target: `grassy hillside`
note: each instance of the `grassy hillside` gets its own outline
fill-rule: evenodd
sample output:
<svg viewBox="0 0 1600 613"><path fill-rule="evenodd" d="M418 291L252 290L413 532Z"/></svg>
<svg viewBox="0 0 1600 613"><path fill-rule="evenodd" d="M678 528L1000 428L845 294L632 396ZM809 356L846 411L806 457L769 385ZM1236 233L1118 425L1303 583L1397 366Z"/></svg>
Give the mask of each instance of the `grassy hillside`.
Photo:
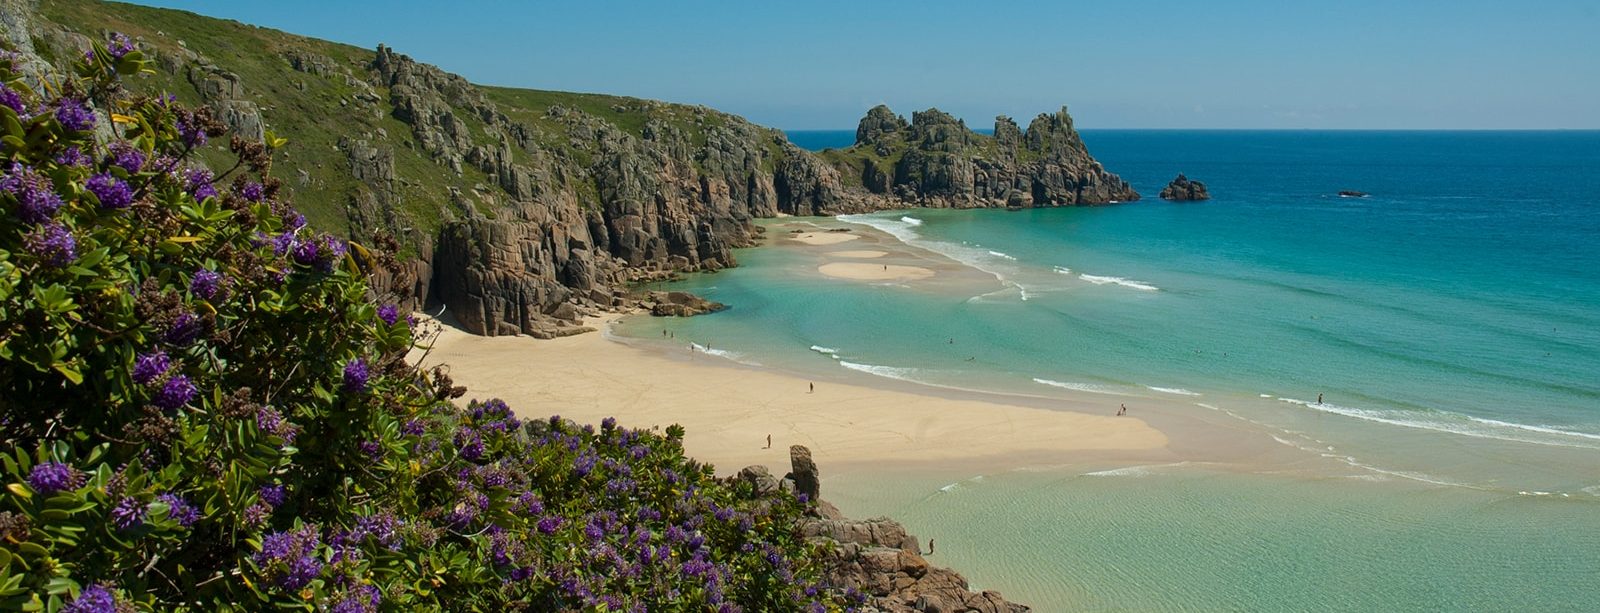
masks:
<svg viewBox="0 0 1600 613"><path fill-rule="evenodd" d="M446 215L452 188L466 194L495 191L493 178L466 164L459 173L430 158L414 140L411 127L396 117L388 89L377 82L369 68L375 51L186 12L91 0L51 0L40 4L41 16L71 32L98 38L103 31L120 31L139 39L160 58L158 73L135 83L134 87L151 93L170 92L186 103L199 104L202 97L188 75L196 65L190 52L237 76L247 97L260 108L265 127L293 144L274 173L295 191L294 197L313 225L334 232L350 231L349 201L363 186L352 176L346 155L337 145L343 137L392 147L400 200L396 208L405 225L431 235ZM639 138L652 121L681 130L696 148L707 144L707 129L745 120L702 107L615 96L494 87L477 87L503 114L531 129L538 147L581 167L590 164L590 153L568 133L569 127L548 112L558 106L588 114ZM499 146L480 119L469 113L457 113L474 145ZM331 69L319 74L295 70L291 57L325 58ZM40 53L62 66L65 52L39 40ZM580 200L596 198L593 186L577 185L575 190ZM781 134L773 129L768 150L777 158ZM208 153L210 160L223 161L225 150ZM493 217L493 206L480 206L479 213ZM529 153L512 147L518 163Z"/></svg>

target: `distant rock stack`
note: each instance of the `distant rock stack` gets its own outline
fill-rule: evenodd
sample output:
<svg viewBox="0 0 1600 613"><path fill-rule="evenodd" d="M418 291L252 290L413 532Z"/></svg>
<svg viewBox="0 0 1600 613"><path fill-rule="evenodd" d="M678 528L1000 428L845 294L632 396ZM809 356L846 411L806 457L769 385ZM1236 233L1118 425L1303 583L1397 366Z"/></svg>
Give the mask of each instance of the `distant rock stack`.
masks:
<svg viewBox="0 0 1600 613"><path fill-rule="evenodd" d="M1211 199L1204 183L1190 180L1181 173L1158 194L1161 199L1173 201L1201 201Z"/></svg>

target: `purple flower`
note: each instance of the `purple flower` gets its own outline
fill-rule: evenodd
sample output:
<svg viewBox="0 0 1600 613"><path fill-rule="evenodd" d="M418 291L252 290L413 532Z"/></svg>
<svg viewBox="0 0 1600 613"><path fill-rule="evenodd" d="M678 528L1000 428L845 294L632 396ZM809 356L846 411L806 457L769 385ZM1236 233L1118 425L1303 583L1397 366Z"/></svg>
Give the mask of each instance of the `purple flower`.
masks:
<svg viewBox="0 0 1600 613"><path fill-rule="evenodd" d="M111 145L107 163L110 165L122 168L130 174L138 173L143 169L146 159L144 155L140 150L125 143L119 142Z"/></svg>
<svg viewBox="0 0 1600 613"><path fill-rule="evenodd" d="M180 112L176 124L181 140L190 148L197 148L205 145L207 141L207 136L204 125L191 112Z"/></svg>
<svg viewBox="0 0 1600 613"><path fill-rule="evenodd" d="M80 167L88 165L89 160L79 147L73 146L64 150L55 156L54 160L59 166Z"/></svg>
<svg viewBox="0 0 1600 613"><path fill-rule="evenodd" d="M144 524L148 505L130 497L123 497L112 510L110 514L112 523L120 530L125 531L135 529Z"/></svg>
<svg viewBox="0 0 1600 613"><path fill-rule="evenodd" d="M96 117L83 101L70 98L63 98L60 103L54 115L64 128L70 131L81 132L93 129Z"/></svg>
<svg viewBox="0 0 1600 613"><path fill-rule="evenodd" d="M250 202L260 202L264 196L264 186L258 182L247 182L237 192L239 196Z"/></svg>
<svg viewBox="0 0 1600 613"><path fill-rule="evenodd" d="M201 269L194 274L189 285L191 293L205 300L210 301L217 297L222 292L225 279L221 273L206 269Z"/></svg>
<svg viewBox="0 0 1600 613"><path fill-rule="evenodd" d="M262 407L258 410L256 421L258 428L263 432L284 439L285 444L292 444L297 433L297 427L284 419L281 413L272 407Z"/></svg>
<svg viewBox="0 0 1600 613"><path fill-rule="evenodd" d="M86 183L87 190L95 196L99 202L101 208L108 209L120 209L125 208L133 202L134 194L130 186L125 182L107 173L93 175Z"/></svg>
<svg viewBox="0 0 1600 613"><path fill-rule="evenodd" d="M347 592L346 598L337 603L332 609L332 613L371 613L377 611L382 599L380 590L375 586L368 584L358 586Z"/></svg>
<svg viewBox="0 0 1600 613"><path fill-rule="evenodd" d="M554 534L559 529L563 522L562 518L558 516L546 516L537 523L537 527L538 531L546 535Z"/></svg>
<svg viewBox="0 0 1600 613"><path fill-rule="evenodd" d="M423 422L415 419L405 421L401 429L402 433L413 436L421 436L425 431L425 426Z"/></svg>
<svg viewBox="0 0 1600 613"><path fill-rule="evenodd" d="M287 494L286 489L283 485L273 484L275 485L266 485L259 488L259 496L261 500L271 507L275 508L283 505L286 499Z"/></svg>
<svg viewBox="0 0 1600 613"><path fill-rule="evenodd" d="M169 370L171 365L170 358L162 351L158 350L153 352L137 356L132 373L132 377L137 384L147 385L154 381Z"/></svg>
<svg viewBox="0 0 1600 613"><path fill-rule="evenodd" d="M69 465L58 462L46 462L34 466L30 472L27 480L30 487L36 492L42 495L49 495L57 492L74 490L81 486L83 475Z"/></svg>
<svg viewBox="0 0 1600 613"><path fill-rule="evenodd" d="M0 190L12 196L18 204L17 215L25 223L42 223L52 218L63 203L61 197L54 192L53 185L48 179L33 169L25 166L16 165L9 170L5 177L0 178Z"/></svg>
<svg viewBox="0 0 1600 613"><path fill-rule="evenodd" d="M208 198L217 196L218 193L212 183L213 177L209 170L202 168L194 168L184 172L183 179L185 186L185 191L191 195L196 201L202 201Z"/></svg>
<svg viewBox="0 0 1600 613"><path fill-rule="evenodd" d="M3 84L0 84L0 104L10 108L20 116L26 117L27 107L20 94L13 90Z"/></svg>
<svg viewBox="0 0 1600 613"><path fill-rule="evenodd" d="M297 211L289 210L283 214L281 219L285 232L294 232L304 227L307 223L305 217Z"/></svg>
<svg viewBox="0 0 1600 613"><path fill-rule="evenodd" d="M153 401L155 405L161 408L171 410L180 408L191 402L197 394L197 389L186 375L179 374L168 379Z"/></svg>
<svg viewBox="0 0 1600 613"><path fill-rule="evenodd" d="M383 450L381 444L375 441L361 441L358 445L359 450L375 462L381 459L383 454Z"/></svg>
<svg viewBox="0 0 1600 613"><path fill-rule="evenodd" d="M252 528L258 528L265 525L267 519L271 514L272 508L259 502L247 508L243 514L242 520L245 525Z"/></svg>
<svg viewBox="0 0 1600 613"><path fill-rule="evenodd" d="M25 247L46 266L52 268L62 268L72 263L77 257L75 238L65 226L57 223L50 223L25 237Z"/></svg>
<svg viewBox="0 0 1600 613"><path fill-rule="evenodd" d="M382 512L371 515L364 516L358 519L356 527L351 534L352 538L357 539L371 537L388 549L398 551L400 547L400 538L399 529L403 523L395 516L387 512Z"/></svg>
<svg viewBox="0 0 1600 613"><path fill-rule="evenodd" d="M183 498L174 494L163 494L157 498L169 506L168 518L175 520L181 526L187 528L198 522L201 517L199 509L192 505Z"/></svg>
<svg viewBox="0 0 1600 613"><path fill-rule="evenodd" d="M62 613L117 613L117 602L115 597L107 588L100 584L91 584L81 590L80 595L61 609Z"/></svg>
<svg viewBox="0 0 1600 613"><path fill-rule="evenodd" d="M297 263L307 266L313 266L317 264L318 260L318 246L315 240L297 241L293 246L291 256Z"/></svg>
<svg viewBox="0 0 1600 613"><path fill-rule="evenodd" d="M355 393L364 392L368 386L370 374L367 362L362 358L356 358L347 363L343 371L343 384L345 391Z"/></svg>
<svg viewBox="0 0 1600 613"><path fill-rule="evenodd" d="M190 312L185 312L178 315L171 324L164 337L168 343L178 346L185 346L195 341L203 330L204 324L201 318Z"/></svg>
<svg viewBox="0 0 1600 613"><path fill-rule="evenodd" d="M273 246L274 255L280 257L291 251L297 243L294 235L291 231L286 231L268 238L268 242Z"/></svg>
<svg viewBox="0 0 1600 613"><path fill-rule="evenodd" d="M392 304L384 304L377 309L377 317L387 325L393 326L398 319L398 311L396 306Z"/></svg>
<svg viewBox="0 0 1600 613"><path fill-rule="evenodd" d="M279 587L292 591L302 589L321 574L324 565L316 553L321 544L320 534L314 526L307 525L295 530L270 533L263 538L261 551L254 556L255 561Z"/></svg>
<svg viewBox="0 0 1600 613"><path fill-rule="evenodd" d="M348 247L345 242L331 235L322 235L323 244L319 252L316 264L318 270L325 273L332 272L336 265L344 259Z"/></svg>
<svg viewBox="0 0 1600 613"><path fill-rule="evenodd" d="M131 39L122 33L111 33L107 47L110 54L115 60L120 60L129 53L135 50L135 46Z"/></svg>
<svg viewBox="0 0 1600 613"><path fill-rule="evenodd" d="M602 430L608 432L614 429L616 425L616 419L613 417L607 417L602 420L601 427L602 425Z"/></svg>

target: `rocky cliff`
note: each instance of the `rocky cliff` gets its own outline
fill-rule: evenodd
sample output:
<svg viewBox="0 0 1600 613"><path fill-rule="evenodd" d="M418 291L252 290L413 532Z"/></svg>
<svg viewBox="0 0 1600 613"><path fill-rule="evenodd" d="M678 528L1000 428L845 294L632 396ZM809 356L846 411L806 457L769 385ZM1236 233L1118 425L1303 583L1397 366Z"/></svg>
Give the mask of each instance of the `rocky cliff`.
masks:
<svg viewBox="0 0 1600 613"><path fill-rule="evenodd" d="M997 116L993 136L975 133L962 121L936 109L913 113L909 122L883 105L872 108L858 124L855 146L823 153L845 176L868 192L915 205L959 208L1094 205L1138 200L1139 196L1125 181L1105 170L1088 152L1064 107L1053 114L1040 114L1023 131L1012 118Z"/></svg>
<svg viewBox="0 0 1600 613"><path fill-rule="evenodd" d="M111 30L129 34L158 59L159 71L135 87L174 94L187 103L209 105L235 132L254 137L270 131L291 141L281 180L314 226L368 242L394 241L408 261L405 274L378 282L415 302L442 304L471 333L556 336L574 332L581 314L624 304L631 284L736 265L733 251L760 238L752 219L781 214L822 215L910 206L1031 206L1097 204L1137 199L1137 193L1090 158L1065 111L1037 117L1025 131L1001 117L993 137L976 134L937 109L913 114L910 123L879 106L861 121L857 146L820 157L793 146L781 133L711 109L621 97L480 86L382 46L362 49L183 12L87 0L0 0L9 41L31 61L64 69L96 38ZM227 153L220 149L205 154L221 164Z"/></svg>

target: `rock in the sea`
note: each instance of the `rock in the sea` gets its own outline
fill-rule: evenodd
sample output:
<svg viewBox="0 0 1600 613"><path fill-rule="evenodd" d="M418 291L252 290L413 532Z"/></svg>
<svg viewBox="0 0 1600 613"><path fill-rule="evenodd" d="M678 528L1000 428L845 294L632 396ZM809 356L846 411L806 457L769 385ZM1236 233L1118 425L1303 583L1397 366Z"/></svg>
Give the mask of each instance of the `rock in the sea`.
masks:
<svg viewBox="0 0 1600 613"><path fill-rule="evenodd" d="M650 307L652 315L659 316L686 317L719 311L727 308L724 304L707 300L691 293L679 291L669 292L651 292L648 299L653 303Z"/></svg>
<svg viewBox="0 0 1600 613"><path fill-rule="evenodd" d="M1353 190L1342 190L1337 193L1340 197L1363 198L1370 196L1367 193Z"/></svg>
<svg viewBox="0 0 1600 613"><path fill-rule="evenodd" d="M1210 199L1206 186L1203 182L1189 180L1184 174L1181 173L1160 192L1159 197L1165 200L1178 201L1201 201Z"/></svg>

